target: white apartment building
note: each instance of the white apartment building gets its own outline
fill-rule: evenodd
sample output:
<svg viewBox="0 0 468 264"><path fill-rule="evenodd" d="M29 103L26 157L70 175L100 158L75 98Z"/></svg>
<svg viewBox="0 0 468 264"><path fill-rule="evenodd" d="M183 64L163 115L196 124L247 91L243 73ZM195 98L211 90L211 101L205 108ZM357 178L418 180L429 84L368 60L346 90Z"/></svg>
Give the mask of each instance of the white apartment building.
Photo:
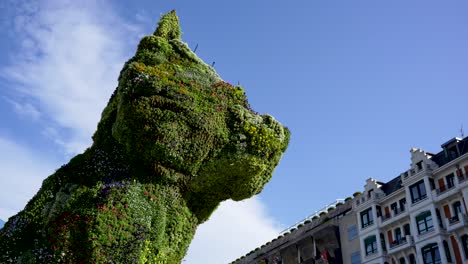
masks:
<svg viewBox="0 0 468 264"><path fill-rule="evenodd" d="M353 205L353 209L356 213L361 250L361 256L360 263L365 264L436 264L454 263L459 264L468 263L468 221L466 205L468 201L468 137L463 139L455 138L443 144L442 151L437 154L432 154L419 149L411 149L411 168L385 184L368 178L363 193L356 195Z"/></svg>
<svg viewBox="0 0 468 264"><path fill-rule="evenodd" d="M326 208L314 213L314 217L293 225L291 230L232 262L238 264L374 264L468 264L468 218L467 214L468 192L468 136L463 139L455 138L441 145L442 151L434 155L419 149L411 149L411 164L409 169L388 182L384 183L373 179L367 179L363 193L358 193L335 205L336 209L330 211ZM326 210L330 213L322 215Z"/></svg>

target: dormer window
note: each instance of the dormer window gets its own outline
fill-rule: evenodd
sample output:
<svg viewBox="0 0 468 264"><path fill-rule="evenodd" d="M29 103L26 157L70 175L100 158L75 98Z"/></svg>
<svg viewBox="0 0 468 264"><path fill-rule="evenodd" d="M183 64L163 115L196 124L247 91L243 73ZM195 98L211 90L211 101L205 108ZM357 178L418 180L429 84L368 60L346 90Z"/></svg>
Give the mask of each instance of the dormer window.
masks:
<svg viewBox="0 0 468 264"><path fill-rule="evenodd" d="M459 138L456 137L452 139L445 143L441 146L444 150L447 161L450 161L460 156L460 152L458 148L459 142L463 139Z"/></svg>
<svg viewBox="0 0 468 264"><path fill-rule="evenodd" d="M456 158L460 155L458 155L458 150L456 145L452 147L447 150L448 158L451 160Z"/></svg>
<svg viewBox="0 0 468 264"><path fill-rule="evenodd" d="M423 161L420 161L416 163L417 169L418 171L422 170L423 167L422 164Z"/></svg>

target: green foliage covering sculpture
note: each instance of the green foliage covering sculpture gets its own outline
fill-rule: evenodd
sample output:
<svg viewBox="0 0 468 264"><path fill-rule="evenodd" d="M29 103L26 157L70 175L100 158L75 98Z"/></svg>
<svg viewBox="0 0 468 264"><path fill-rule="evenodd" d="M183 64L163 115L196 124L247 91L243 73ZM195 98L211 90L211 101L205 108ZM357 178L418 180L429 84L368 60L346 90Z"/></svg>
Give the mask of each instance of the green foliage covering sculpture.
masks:
<svg viewBox="0 0 468 264"><path fill-rule="evenodd" d="M21 212L9 219L0 233L0 263L180 263L186 252L197 226L207 220L220 202L227 199L242 200L259 193L270 178L289 142L289 131L269 115L261 115L250 109L243 88L224 82L211 67L202 62L180 39L181 32L176 14L172 11L162 17L154 34L142 39L134 56L124 65L118 80L118 86L104 109L90 148L75 157L43 181L42 187Z"/></svg>

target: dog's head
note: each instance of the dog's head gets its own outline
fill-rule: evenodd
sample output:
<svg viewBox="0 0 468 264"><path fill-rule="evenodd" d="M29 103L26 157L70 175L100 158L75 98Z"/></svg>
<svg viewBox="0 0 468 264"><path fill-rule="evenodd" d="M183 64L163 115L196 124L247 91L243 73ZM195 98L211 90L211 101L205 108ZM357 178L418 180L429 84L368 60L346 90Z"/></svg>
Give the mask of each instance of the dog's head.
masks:
<svg viewBox="0 0 468 264"><path fill-rule="evenodd" d="M188 192L192 193L191 197L207 197L216 203L228 199L241 200L258 193L270 178L283 153L286 149L289 139L289 131L269 115L261 115L250 109L243 88L224 82L211 67L199 59L180 38L180 30L177 17L174 11L163 16L154 34L143 38L134 57L127 62L120 75L118 88L103 113L101 123L108 125L100 125L99 129L111 129L112 137L124 146L132 161L150 171L150 176L156 181L181 185Z"/></svg>

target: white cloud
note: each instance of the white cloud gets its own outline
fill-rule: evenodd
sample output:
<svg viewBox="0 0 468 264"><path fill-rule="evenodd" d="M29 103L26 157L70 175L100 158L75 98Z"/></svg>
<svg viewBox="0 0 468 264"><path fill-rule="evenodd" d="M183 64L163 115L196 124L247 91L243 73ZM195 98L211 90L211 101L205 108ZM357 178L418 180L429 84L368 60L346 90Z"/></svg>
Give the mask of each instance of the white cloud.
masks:
<svg viewBox="0 0 468 264"><path fill-rule="evenodd" d="M41 159L41 155L32 152L28 149L4 138L0 138L0 170L0 219L7 220L8 218L24 208L25 204L30 200L39 189L43 180L54 171L55 163Z"/></svg>
<svg viewBox="0 0 468 264"><path fill-rule="evenodd" d="M80 152L92 143L90 137L96 128L101 112L110 96L117 85L117 78L122 65L130 55L127 51L130 44L133 51L140 29L134 25L124 22L111 12L112 7L104 2L86 1L43 1L40 7L36 7L32 4L21 6L21 10L16 17L15 24L20 49L12 63L0 70L3 77L14 83L15 91L23 96L22 100L28 100L29 109L41 109L47 121L52 121L47 125L54 127L59 137L58 142L65 142L64 149L73 154ZM40 107L34 106L34 103L38 103Z"/></svg>
<svg viewBox="0 0 468 264"><path fill-rule="evenodd" d="M40 117L41 113L39 111L36 107L29 103L21 103L9 98L5 97L4 96L4 100L10 104L14 109L15 112L21 116L28 118L34 121L37 121Z"/></svg>
<svg viewBox="0 0 468 264"><path fill-rule="evenodd" d="M251 251L253 249L262 245L276 237L281 230L280 225L268 214L265 206L258 198L255 197L241 202L227 201L223 202L207 222L198 227L198 229L190 247L184 263L193 264L210 264L229 263Z"/></svg>

